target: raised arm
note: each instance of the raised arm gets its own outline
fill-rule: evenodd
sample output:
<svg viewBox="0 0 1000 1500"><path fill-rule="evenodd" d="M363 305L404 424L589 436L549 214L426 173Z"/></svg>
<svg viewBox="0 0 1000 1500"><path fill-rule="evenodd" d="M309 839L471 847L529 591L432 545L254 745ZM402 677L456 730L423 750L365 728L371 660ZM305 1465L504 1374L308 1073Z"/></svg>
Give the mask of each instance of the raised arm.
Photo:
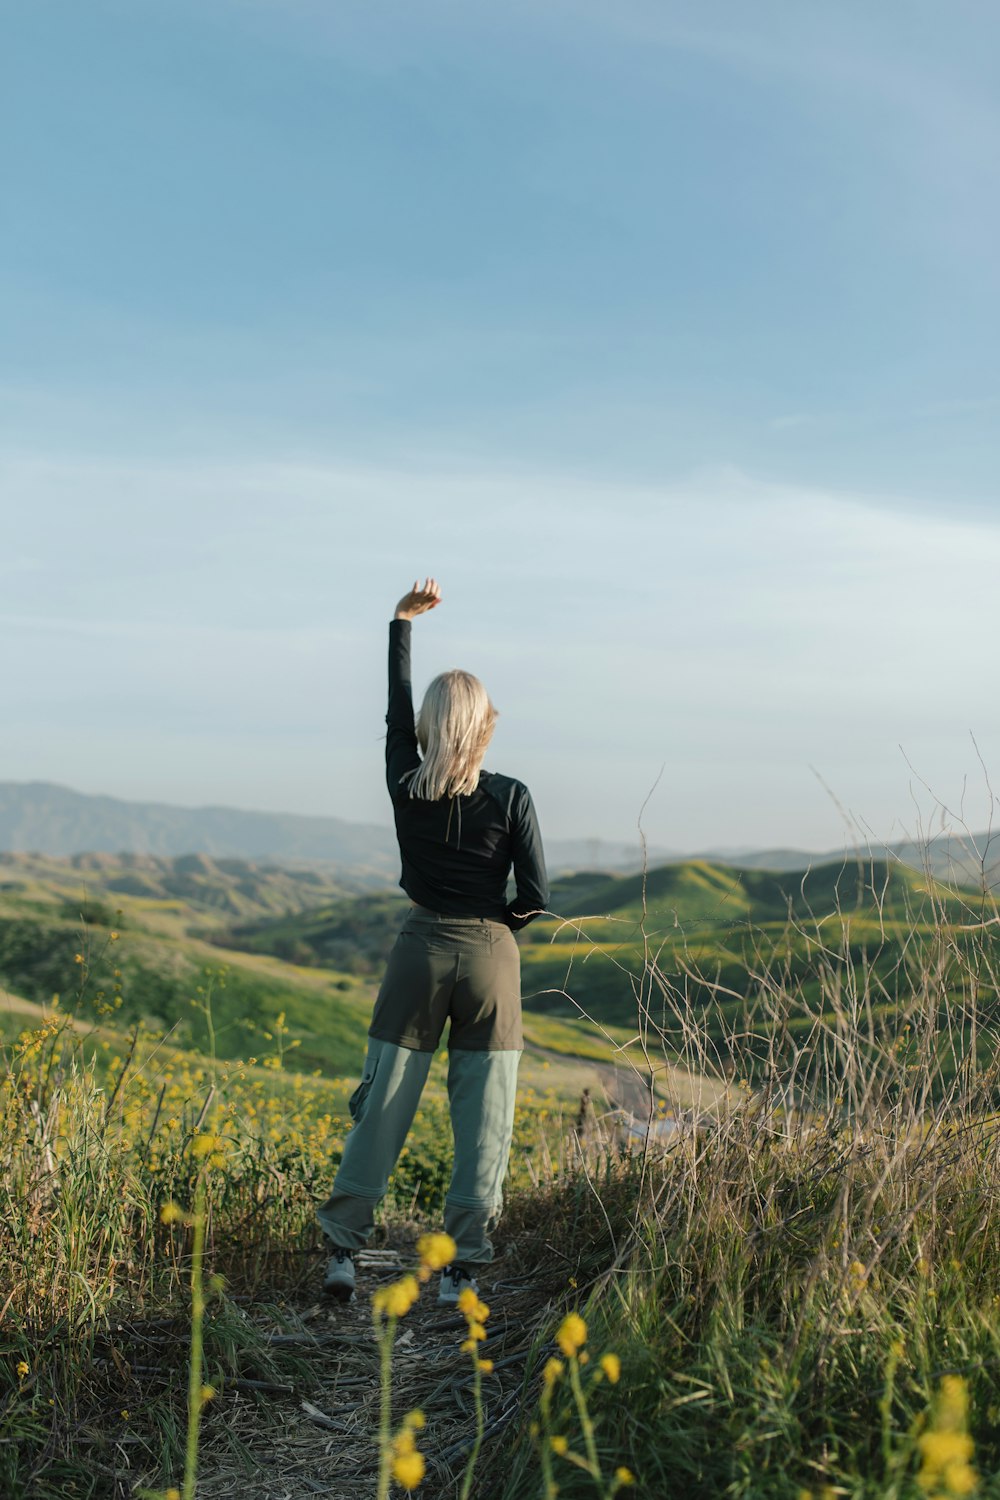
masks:
<svg viewBox="0 0 1000 1500"><path fill-rule="evenodd" d="M435 579L427 578L422 588L416 580L412 589L398 602L390 628L388 674L388 698L386 748L386 773L390 796L399 795L401 777L417 768L420 762L413 710L410 659L410 623L414 617L435 607L441 601L441 590Z"/></svg>

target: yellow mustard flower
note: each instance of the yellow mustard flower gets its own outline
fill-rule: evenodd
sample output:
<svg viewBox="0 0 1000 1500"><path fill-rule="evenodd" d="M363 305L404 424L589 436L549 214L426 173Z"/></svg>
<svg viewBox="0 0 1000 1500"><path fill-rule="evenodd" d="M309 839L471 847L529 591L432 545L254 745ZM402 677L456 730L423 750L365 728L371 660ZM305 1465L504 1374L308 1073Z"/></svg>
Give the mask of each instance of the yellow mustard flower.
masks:
<svg viewBox="0 0 1000 1500"><path fill-rule="evenodd" d="M490 1311L488 1306L480 1301L477 1294L472 1288L465 1287L459 1295L458 1304L460 1310L466 1318L481 1322L485 1321L489 1317Z"/></svg>
<svg viewBox="0 0 1000 1500"><path fill-rule="evenodd" d="M617 1354L608 1352L600 1358L600 1368L611 1384L617 1384L620 1378L621 1368L620 1358Z"/></svg>
<svg viewBox="0 0 1000 1500"><path fill-rule="evenodd" d="M968 1408L968 1394L966 1382L959 1376L945 1376L941 1382L930 1428L916 1440L923 1461L916 1480L925 1492L936 1495L943 1492L952 1496L972 1495L978 1484L978 1476L971 1462L974 1450L973 1438L967 1432Z"/></svg>
<svg viewBox="0 0 1000 1500"><path fill-rule="evenodd" d="M419 1285L415 1276L409 1273L398 1281L376 1291L372 1299L375 1313L384 1313L388 1316L397 1317L405 1315L410 1309L419 1296Z"/></svg>
<svg viewBox="0 0 1000 1500"><path fill-rule="evenodd" d="M565 1356L572 1357L580 1350L587 1340L587 1329L585 1321L577 1313L571 1313L565 1317L556 1334L556 1341Z"/></svg>
<svg viewBox="0 0 1000 1500"><path fill-rule="evenodd" d="M22 1380L26 1379L30 1373L30 1368L27 1362L21 1359L16 1368L16 1372L19 1378Z"/></svg>
<svg viewBox="0 0 1000 1500"><path fill-rule="evenodd" d="M560 1456L565 1454L568 1450L569 1445L566 1437L562 1435L555 1435L550 1438L550 1445L553 1451Z"/></svg>
<svg viewBox="0 0 1000 1500"><path fill-rule="evenodd" d="M935 1489L939 1482L954 1493L963 1494L975 1487L975 1478L968 1464L975 1450L971 1436L958 1432L930 1431L920 1436L917 1442L924 1462L919 1477L924 1489ZM956 1484L955 1479L961 1477L961 1483Z"/></svg>
<svg viewBox="0 0 1000 1500"><path fill-rule="evenodd" d="M543 1371L543 1378L545 1385L551 1387L562 1374L565 1368L562 1362L553 1356L547 1361Z"/></svg>
<svg viewBox="0 0 1000 1500"><path fill-rule="evenodd" d="M615 1478L620 1486L630 1486L636 1483L634 1474L625 1466L621 1466L615 1470Z"/></svg>
<svg viewBox="0 0 1000 1500"><path fill-rule="evenodd" d="M194 1136L191 1145L191 1152L197 1158L202 1158L222 1152L225 1146L224 1140L219 1136L212 1133L199 1133Z"/></svg>
<svg viewBox="0 0 1000 1500"><path fill-rule="evenodd" d="M184 1222L185 1216L183 1209L175 1201L169 1201L161 1207L160 1214L161 1223L168 1224Z"/></svg>
<svg viewBox="0 0 1000 1500"><path fill-rule="evenodd" d="M442 1233L432 1233L422 1236L417 1243L417 1251L423 1265L430 1271L440 1271L453 1260L457 1249L456 1243L449 1235Z"/></svg>
<svg viewBox="0 0 1000 1500"><path fill-rule="evenodd" d="M408 1492L417 1488L423 1479L426 1465L423 1455L416 1451L405 1453L397 1454L392 1463L392 1474L396 1481Z"/></svg>

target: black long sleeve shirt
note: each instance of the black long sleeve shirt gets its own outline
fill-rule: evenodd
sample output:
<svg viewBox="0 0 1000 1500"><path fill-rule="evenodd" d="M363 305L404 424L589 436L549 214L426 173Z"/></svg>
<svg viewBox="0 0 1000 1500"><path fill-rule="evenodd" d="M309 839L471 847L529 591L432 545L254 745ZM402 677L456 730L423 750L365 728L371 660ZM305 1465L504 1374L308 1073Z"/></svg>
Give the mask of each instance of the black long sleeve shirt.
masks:
<svg viewBox="0 0 1000 1500"><path fill-rule="evenodd" d="M395 619L390 623L386 769L402 863L401 887L419 905L447 915L486 917L518 930L547 907L549 893L542 843L531 795L523 782L482 770L477 788L472 794L431 800L411 797L406 776L420 766L412 698L410 662L411 622ZM508 878L512 865L517 897L509 904L505 898Z"/></svg>

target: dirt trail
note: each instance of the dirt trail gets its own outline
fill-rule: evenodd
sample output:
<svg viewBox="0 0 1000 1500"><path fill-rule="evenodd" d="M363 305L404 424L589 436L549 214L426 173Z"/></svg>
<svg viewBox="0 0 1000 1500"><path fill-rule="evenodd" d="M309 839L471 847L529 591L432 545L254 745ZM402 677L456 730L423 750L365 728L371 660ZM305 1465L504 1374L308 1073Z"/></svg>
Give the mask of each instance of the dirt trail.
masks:
<svg viewBox="0 0 1000 1500"><path fill-rule="evenodd" d="M260 1317L253 1319L269 1338L323 1367L320 1389L292 1390L268 1400L232 1392L207 1424L204 1462L198 1486L199 1500L301 1500L319 1495L341 1500L371 1500L376 1491L377 1461L374 1440L379 1421L379 1348L374 1336L370 1304L371 1291L413 1267L412 1252L391 1249L360 1253L358 1260L358 1296L348 1307L319 1300L285 1313L281 1327ZM427 1461L427 1474L419 1492L425 1500L454 1495L475 1430L470 1357L459 1350L467 1328L459 1311L436 1305L437 1277L433 1277L413 1309L399 1322L393 1361L394 1422L418 1406L427 1422L417 1441ZM483 1376L486 1438L476 1473L489 1473L495 1442L523 1410L522 1382L538 1329L549 1330L555 1318L555 1300L522 1278L506 1280L503 1259L496 1259L480 1279L480 1295L491 1308L483 1356L494 1361L494 1373Z"/></svg>
<svg viewBox="0 0 1000 1500"><path fill-rule="evenodd" d="M649 1114L651 1073L639 1052L634 1063L604 1063L588 1057L560 1052L526 1043L525 1051L555 1064L571 1064L582 1071L589 1071L610 1110L622 1110L637 1121L645 1121ZM653 1090L655 1102L662 1100L674 1111L701 1113L711 1111L727 1091L727 1086L723 1081L692 1073L681 1067L665 1063L657 1066ZM601 1105L595 1099L599 1114Z"/></svg>

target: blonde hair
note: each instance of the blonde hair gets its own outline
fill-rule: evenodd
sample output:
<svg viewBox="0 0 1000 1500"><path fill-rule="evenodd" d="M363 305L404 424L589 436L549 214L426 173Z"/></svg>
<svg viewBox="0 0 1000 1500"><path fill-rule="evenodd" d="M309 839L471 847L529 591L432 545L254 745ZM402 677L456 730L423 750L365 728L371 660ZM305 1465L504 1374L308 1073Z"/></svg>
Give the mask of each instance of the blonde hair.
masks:
<svg viewBox="0 0 1000 1500"><path fill-rule="evenodd" d="M430 683L423 698L416 725L418 741L423 756L422 763L410 776L409 796L429 800L472 794L477 788L481 765L494 730L497 714L481 681L468 672L456 669L439 675Z"/></svg>

